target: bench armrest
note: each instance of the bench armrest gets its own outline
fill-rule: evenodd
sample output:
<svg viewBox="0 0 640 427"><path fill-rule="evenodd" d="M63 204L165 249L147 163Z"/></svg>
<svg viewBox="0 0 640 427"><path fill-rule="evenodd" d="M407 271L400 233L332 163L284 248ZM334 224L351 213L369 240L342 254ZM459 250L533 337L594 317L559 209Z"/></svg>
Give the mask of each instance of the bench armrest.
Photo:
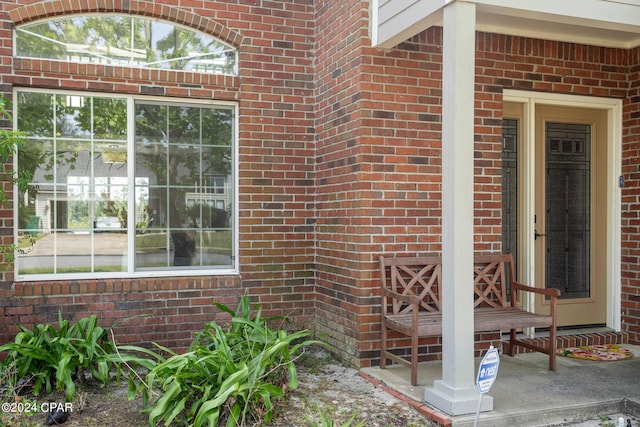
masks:
<svg viewBox="0 0 640 427"><path fill-rule="evenodd" d="M519 291L528 292L545 296L549 296L549 312L552 318L553 325L552 328L553 332L553 336L555 336L555 332L557 315L557 311L558 299L561 293L560 290L553 288L536 288L519 283L514 281L512 284L512 291L515 292ZM512 295L511 302L512 306L515 306L516 302L516 295ZM554 368L551 370L555 370L555 366Z"/></svg>
<svg viewBox="0 0 640 427"><path fill-rule="evenodd" d="M383 289L383 296L397 300L399 300L407 304L413 305L417 307L420 303L420 299L415 295L400 294L392 291L388 289Z"/></svg>
<svg viewBox="0 0 640 427"><path fill-rule="evenodd" d="M512 286L513 290L518 291L531 292L533 293L547 296L553 299L560 297L560 290L553 288L536 288L529 286L516 282L512 282Z"/></svg>

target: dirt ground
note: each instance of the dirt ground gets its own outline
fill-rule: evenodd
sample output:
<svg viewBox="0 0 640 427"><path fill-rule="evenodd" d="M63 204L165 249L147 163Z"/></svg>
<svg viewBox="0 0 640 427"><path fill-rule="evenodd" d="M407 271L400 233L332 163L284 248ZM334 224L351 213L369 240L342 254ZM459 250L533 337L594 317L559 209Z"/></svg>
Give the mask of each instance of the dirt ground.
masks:
<svg viewBox="0 0 640 427"><path fill-rule="evenodd" d="M330 359L327 354L320 351L298 365L299 388L288 391L286 397L278 402L276 416L268 425L282 427L326 426L325 420L333 420L337 426L397 427L428 427L435 426L411 407L376 387L358 375L357 370L345 367ZM113 383L103 389L81 384L77 387L79 392L67 421L61 424L68 427L149 427L148 417L140 413L142 407L140 399L128 402L126 384ZM29 427L44 426L47 416L46 407L65 402L62 395L47 397L36 402L26 396L22 404L31 406L21 413L3 411L0 421L0 427ZM354 417L350 424L344 424Z"/></svg>

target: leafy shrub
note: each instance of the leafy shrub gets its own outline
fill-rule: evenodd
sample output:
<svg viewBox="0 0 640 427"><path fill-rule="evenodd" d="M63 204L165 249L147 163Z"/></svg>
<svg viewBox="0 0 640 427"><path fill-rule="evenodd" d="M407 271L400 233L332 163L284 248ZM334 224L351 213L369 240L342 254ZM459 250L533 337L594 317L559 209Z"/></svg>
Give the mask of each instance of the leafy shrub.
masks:
<svg viewBox="0 0 640 427"><path fill-rule="evenodd" d="M115 345L109 338L109 330L98 326L96 315L81 319L73 324L63 318L59 312L58 328L51 324L35 326L33 331L18 324L19 331L13 342L0 346L0 352L8 351L9 353L0 366L3 371L10 368L17 370L14 376L17 381L26 381L33 382L33 395L38 396L44 387L45 393L51 393L53 389L65 391L66 398L69 402L75 397L76 389L73 379L89 371L92 378L103 384L109 383L111 370L115 368L119 375L121 371L120 366L111 355L115 350Z"/></svg>
<svg viewBox="0 0 640 427"><path fill-rule="evenodd" d="M10 114L11 108L11 101L4 95L0 94L0 181L17 185L19 192L24 193L29 189L31 194L35 193L35 189L30 183L33 175L33 171L29 171L27 167L19 173L11 167L13 158L19 148L22 149L25 145L24 134L7 128L6 123L12 123L12 118ZM0 246L0 257L3 261L0 265L0 272L5 272L9 271L15 259L15 252L17 248L15 244L4 244ZM10 186L0 185L0 207L10 200L10 195L6 192L5 188L10 188ZM28 216L30 213L24 209L20 198L18 222L26 225L25 212ZM21 158L21 165L25 164L25 159ZM24 226L20 225L20 229Z"/></svg>
<svg viewBox="0 0 640 427"><path fill-rule="evenodd" d="M214 304L232 316L230 328L226 331L214 321L207 324L198 334L186 353L177 354L166 348L158 347L171 355L167 359L150 351L130 346L120 347L124 350L138 350L155 357L155 365L148 373L142 388L144 411L148 413L150 426L155 426L160 422L172 426L185 425L198 427L224 425L229 426L252 425L262 420L268 423L273 415L273 400L284 396L286 388L297 388L297 376L294 359L303 346L319 342L310 340L301 341L310 334L307 330L294 333L269 328L266 323L282 318L262 318L260 307L252 317L249 297L243 297L236 312L221 304ZM160 389L160 395L153 401L154 393Z"/></svg>

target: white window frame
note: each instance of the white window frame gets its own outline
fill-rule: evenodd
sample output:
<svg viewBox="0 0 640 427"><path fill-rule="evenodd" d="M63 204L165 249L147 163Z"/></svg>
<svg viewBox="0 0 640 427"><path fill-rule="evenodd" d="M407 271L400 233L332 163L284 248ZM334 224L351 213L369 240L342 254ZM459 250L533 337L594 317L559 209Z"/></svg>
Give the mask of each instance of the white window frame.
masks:
<svg viewBox="0 0 640 427"><path fill-rule="evenodd" d="M25 275L19 274L19 258L16 253L15 268L15 281L72 280L85 279L89 280L115 278L144 278L179 276L193 276L212 275L219 276L239 274L239 190L238 167L239 145L239 107L237 102L210 100L204 100L177 98L167 99L149 96L129 95L113 93L86 92L13 87L13 99L17 99L17 92L47 93L55 95L74 95L121 98L126 100L128 112L127 145L127 159L135 159L135 101L154 101L169 105L183 104L196 106L200 105L225 107L233 109L234 117L232 123L232 151L233 155L230 187L235 189L232 196L233 210L230 220L232 221L232 251L231 258L232 266L225 268L198 268L135 271L135 251L127 250L126 261L128 268L127 272L70 273L48 274L33 274ZM20 193L14 185L14 242L18 243L18 209ZM131 161L127 163L128 184L132 189L135 176L135 162ZM127 248L135 248L135 227L129 227L127 231ZM128 224L135 224L135 209L128 209ZM134 206L135 191L128 191L128 206ZM13 105L13 116L17 118L17 103ZM17 171L17 156L14 156L13 168ZM14 130L17 130L18 117L14 122Z"/></svg>

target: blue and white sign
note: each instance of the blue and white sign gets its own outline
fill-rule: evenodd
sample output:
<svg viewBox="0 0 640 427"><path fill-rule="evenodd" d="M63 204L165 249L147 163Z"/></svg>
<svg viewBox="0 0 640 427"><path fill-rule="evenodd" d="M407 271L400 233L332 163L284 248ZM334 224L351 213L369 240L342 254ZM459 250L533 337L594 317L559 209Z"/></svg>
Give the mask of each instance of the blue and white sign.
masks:
<svg viewBox="0 0 640 427"><path fill-rule="evenodd" d="M497 376L499 365L499 353L497 349L492 346L490 348L483 358L478 370L477 381L477 385L478 391L482 394L487 393L492 386Z"/></svg>

